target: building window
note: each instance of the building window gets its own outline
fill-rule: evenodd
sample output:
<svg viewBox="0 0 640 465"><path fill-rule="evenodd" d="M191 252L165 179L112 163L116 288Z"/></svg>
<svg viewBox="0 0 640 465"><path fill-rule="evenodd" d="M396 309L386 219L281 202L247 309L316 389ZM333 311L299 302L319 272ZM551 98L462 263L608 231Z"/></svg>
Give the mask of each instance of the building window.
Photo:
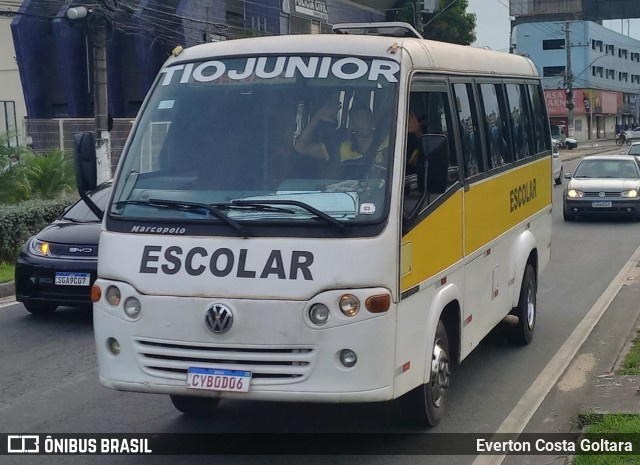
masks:
<svg viewBox="0 0 640 465"><path fill-rule="evenodd" d="M615 79L615 70L611 69L606 69L605 72L605 77L608 79Z"/></svg>
<svg viewBox="0 0 640 465"><path fill-rule="evenodd" d="M599 66L592 66L592 75L595 77L603 77L603 67Z"/></svg>
<svg viewBox="0 0 640 465"><path fill-rule="evenodd" d="M551 77L564 76L565 74L565 66L554 66L552 67L543 67L543 77Z"/></svg>
<svg viewBox="0 0 640 465"><path fill-rule="evenodd" d="M549 40L543 40L543 50L553 50L564 49L565 47L565 40L563 39L553 39Z"/></svg>
<svg viewBox="0 0 640 465"><path fill-rule="evenodd" d="M628 73L626 72L620 72L619 75L619 81L624 82L628 82Z"/></svg>
<svg viewBox="0 0 640 465"><path fill-rule="evenodd" d="M624 59L628 59L628 50L624 49L619 49L618 51L618 55L619 57Z"/></svg>
<svg viewBox="0 0 640 465"><path fill-rule="evenodd" d="M636 53L632 52L631 55L631 61L633 61L640 62L640 53Z"/></svg>
<svg viewBox="0 0 640 465"><path fill-rule="evenodd" d="M603 42L600 40L598 40L592 39L592 48L593 50L597 50L601 52L603 51Z"/></svg>
<svg viewBox="0 0 640 465"><path fill-rule="evenodd" d="M615 46L610 44L607 44L606 47L606 54L609 55L615 56Z"/></svg>

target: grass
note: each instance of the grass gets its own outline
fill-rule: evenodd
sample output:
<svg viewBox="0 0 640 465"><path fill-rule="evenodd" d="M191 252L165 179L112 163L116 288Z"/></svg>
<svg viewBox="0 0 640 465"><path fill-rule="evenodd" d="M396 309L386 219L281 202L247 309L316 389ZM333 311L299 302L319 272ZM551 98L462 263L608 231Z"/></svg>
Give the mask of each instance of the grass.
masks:
<svg viewBox="0 0 640 465"><path fill-rule="evenodd" d="M617 369L617 374L622 375L640 375L640 336L636 335L636 337L633 342L633 346L629 352L625 357L618 370Z"/></svg>
<svg viewBox="0 0 640 465"><path fill-rule="evenodd" d="M14 280L14 275L15 267L13 264L5 263L0 263L0 283L8 282Z"/></svg>
<svg viewBox="0 0 640 465"><path fill-rule="evenodd" d="M620 414L608 414L604 415L585 415L580 418L581 422L585 427L585 431L592 434L605 433L632 433L634 436L625 436L623 440L631 440L634 444L634 450L640 448L638 439L640 431L640 415ZM640 456L637 451L634 455L576 455L572 465L640 465ZM615 374L622 375L640 375L640 335L636 335L630 350L626 355Z"/></svg>

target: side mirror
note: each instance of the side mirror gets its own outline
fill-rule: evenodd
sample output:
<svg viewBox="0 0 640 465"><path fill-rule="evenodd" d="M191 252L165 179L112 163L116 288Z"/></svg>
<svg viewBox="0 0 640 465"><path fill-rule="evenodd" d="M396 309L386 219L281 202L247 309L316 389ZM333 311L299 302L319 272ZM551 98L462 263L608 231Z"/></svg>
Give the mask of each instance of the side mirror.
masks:
<svg viewBox="0 0 640 465"><path fill-rule="evenodd" d="M74 137L75 161L75 165L76 185L79 193L83 193L92 190L97 186L97 167L94 136L92 132L76 133Z"/></svg>
<svg viewBox="0 0 640 465"><path fill-rule="evenodd" d="M567 179L571 179L572 175L570 172L565 172L564 174L564 178Z"/></svg>

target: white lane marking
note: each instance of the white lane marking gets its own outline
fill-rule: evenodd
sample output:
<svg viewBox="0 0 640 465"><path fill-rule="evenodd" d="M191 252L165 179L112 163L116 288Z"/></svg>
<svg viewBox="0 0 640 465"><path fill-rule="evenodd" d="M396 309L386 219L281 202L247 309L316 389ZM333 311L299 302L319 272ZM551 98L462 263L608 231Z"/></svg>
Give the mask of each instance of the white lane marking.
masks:
<svg viewBox="0 0 640 465"><path fill-rule="evenodd" d="M640 248L639 246L631 257L581 321L555 355L535 380L497 430L495 434L517 434L522 433L526 426L541 404L548 393L554 386L571 362L580 348L583 344L624 284L631 275L635 276L638 272L635 268L640 260ZM471 465L500 465L507 455L478 455Z"/></svg>

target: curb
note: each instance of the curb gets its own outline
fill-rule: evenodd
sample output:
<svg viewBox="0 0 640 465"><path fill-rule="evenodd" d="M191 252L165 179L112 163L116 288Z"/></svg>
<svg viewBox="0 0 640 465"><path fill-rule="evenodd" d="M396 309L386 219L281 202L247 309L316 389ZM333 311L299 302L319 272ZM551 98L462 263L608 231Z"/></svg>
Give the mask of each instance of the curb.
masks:
<svg viewBox="0 0 640 465"><path fill-rule="evenodd" d="M15 282L13 281L12 281L4 283L0 283L0 298L8 297L9 296L13 296L15 293Z"/></svg>

